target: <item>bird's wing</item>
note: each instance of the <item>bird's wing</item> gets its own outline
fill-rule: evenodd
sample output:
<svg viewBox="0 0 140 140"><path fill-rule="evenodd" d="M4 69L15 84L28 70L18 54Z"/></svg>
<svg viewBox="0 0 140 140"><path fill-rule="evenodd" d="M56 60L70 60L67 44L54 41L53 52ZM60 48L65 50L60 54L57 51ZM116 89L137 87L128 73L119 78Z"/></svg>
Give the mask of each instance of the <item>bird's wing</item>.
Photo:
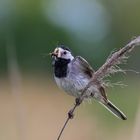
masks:
<svg viewBox="0 0 140 140"><path fill-rule="evenodd" d="M79 69L81 71L89 77L91 78L93 76L94 70L93 69L85 59L80 56L76 56L73 62Z"/></svg>
<svg viewBox="0 0 140 140"><path fill-rule="evenodd" d="M76 56L74 60L73 61L73 62L80 70L81 71L85 74L90 78L92 78L93 75L95 71L93 69L90 65L85 59L80 56ZM100 92L103 97L104 97L105 101L107 101L107 95L103 86L100 86L99 89Z"/></svg>

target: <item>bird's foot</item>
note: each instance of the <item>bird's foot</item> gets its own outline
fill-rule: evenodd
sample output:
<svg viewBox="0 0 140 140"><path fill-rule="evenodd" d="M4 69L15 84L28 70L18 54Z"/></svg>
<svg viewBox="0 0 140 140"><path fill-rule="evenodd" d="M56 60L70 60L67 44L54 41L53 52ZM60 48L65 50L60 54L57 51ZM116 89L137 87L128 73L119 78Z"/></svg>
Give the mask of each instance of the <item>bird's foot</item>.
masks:
<svg viewBox="0 0 140 140"><path fill-rule="evenodd" d="M74 117L73 110L70 110L68 113L68 115L69 119L73 119Z"/></svg>
<svg viewBox="0 0 140 140"><path fill-rule="evenodd" d="M75 100L75 104L74 108L69 111L68 114L69 119L73 119L74 117L74 111L78 105L79 106L82 102L82 99L80 98L76 98Z"/></svg>
<svg viewBox="0 0 140 140"><path fill-rule="evenodd" d="M82 103L82 99L80 98L76 98L75 100L76 106L78 106Z"/></svg>

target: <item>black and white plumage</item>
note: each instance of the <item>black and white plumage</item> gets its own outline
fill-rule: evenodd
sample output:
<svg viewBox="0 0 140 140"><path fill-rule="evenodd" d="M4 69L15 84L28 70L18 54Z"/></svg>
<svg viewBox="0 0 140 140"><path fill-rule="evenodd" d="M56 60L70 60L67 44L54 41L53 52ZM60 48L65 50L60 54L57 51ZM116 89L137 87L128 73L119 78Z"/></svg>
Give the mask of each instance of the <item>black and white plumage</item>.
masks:
<svg viewBox="0 0 140 140"><path fill-rule="evenodd" d="M94 70L93 69L85 59L80 56L78 56L74 57L69 49L64 47L65 46L58 46L51 54L51 55L53 59L54 77L57 84L57 85L67 93L70 95L74 96L78 99L81 95L82 91L87 85L94 74ZM126 120L126 116L114 105L107 99L107 96L104 88L101 83L98 87L95 85L90 86L84 95L85 98L93 98L103 105L104 106L117 117L123 119L121 120Z"/></svg>

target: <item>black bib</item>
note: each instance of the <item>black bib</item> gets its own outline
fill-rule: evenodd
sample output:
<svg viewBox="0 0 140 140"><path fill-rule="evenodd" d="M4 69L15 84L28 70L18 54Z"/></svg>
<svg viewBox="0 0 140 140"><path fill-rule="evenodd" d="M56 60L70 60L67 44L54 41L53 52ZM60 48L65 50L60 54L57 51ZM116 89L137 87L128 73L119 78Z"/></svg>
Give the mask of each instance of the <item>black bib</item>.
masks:
<svg viewBox="0 0 140 140"><path fill-rule="evenodd" d="M70 59L57 58L57 60L54 60L54 65L53 63L54 69L54 73L57 78L63 78L67 76L67 72L68 64L70 63Z"/></svg>

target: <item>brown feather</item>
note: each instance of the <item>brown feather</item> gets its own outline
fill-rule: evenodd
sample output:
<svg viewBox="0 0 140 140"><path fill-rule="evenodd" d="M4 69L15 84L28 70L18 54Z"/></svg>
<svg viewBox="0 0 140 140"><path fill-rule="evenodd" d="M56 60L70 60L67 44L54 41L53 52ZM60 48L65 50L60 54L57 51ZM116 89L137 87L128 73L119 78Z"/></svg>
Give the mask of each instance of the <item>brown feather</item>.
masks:
<svg viewBox="0 0 140 140"><path fill-rule="evenodd" d="M104 98L107 103L108 98L107 100L107 95L105 91L104 87L100 86L102 87L99 88L100 92Z"/></svg>
<svg viewBox="0 0 140 140"><path fill-rule="evenodd" d="M92 68L86 60L80 56L78 56L74 59L79 62L81 70L83 70L83 72L91 78L93 76L94 72L93 68Z"/></svg>

